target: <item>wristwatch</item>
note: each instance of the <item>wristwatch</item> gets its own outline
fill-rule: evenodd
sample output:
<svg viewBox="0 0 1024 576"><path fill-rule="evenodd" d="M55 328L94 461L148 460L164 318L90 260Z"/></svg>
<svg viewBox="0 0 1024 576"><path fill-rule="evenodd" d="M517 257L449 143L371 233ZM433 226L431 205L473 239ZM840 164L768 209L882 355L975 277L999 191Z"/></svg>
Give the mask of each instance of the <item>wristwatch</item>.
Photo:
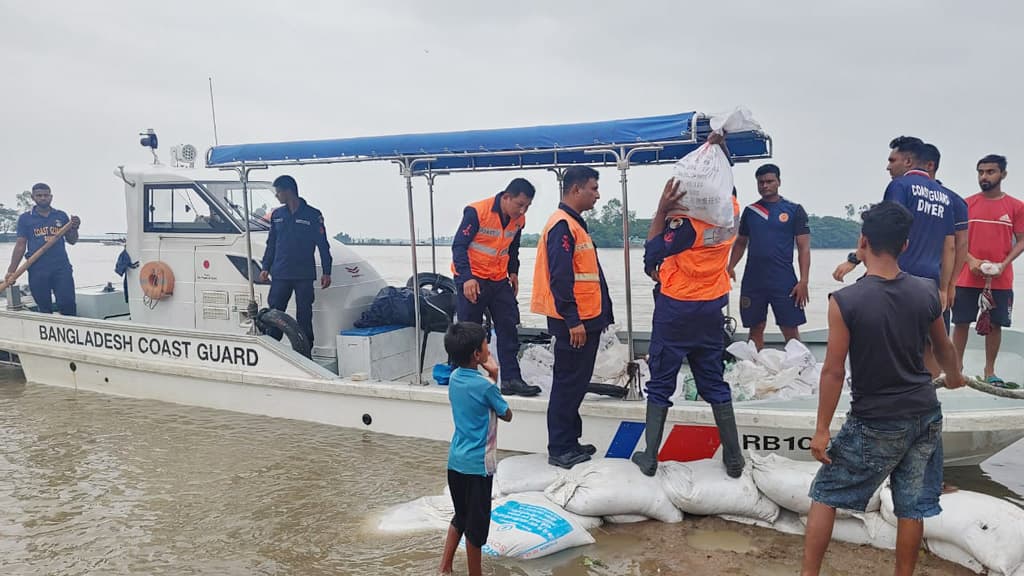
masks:
<svg viewBox="0 0 1024 576"><path fill-rule="evenodd" d="M847 256L847 261L852 264L857 265L858 265L862 262L857 257L856 252L850 252Z"/></svg>

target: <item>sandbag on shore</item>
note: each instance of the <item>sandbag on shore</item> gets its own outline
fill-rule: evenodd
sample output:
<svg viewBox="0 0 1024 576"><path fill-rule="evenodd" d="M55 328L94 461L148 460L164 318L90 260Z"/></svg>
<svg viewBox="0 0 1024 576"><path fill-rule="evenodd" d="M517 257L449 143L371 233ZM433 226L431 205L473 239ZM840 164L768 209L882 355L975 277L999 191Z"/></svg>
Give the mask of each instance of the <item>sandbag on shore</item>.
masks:
<svg viewBox="0 0 1024 576"><path fill-rule="evenodd" d="M719 514L718 517L727 521L764 528L772 529L785 534L804 536L806 527L797 513L780 507L780 513L776 520L771 522L755 518L746 517L741 515L723 514Z"/></svg>
<svg viewBox="0 0 1024 576"><path fill-rule="evenodd" d="M631 515L627 514L625 515L613 515L605 516L601 519L610 524L629 524L642 522L650 520L648 517L639 515Z"/></svg>
<svg viewBox="0 0 1024 576"><path fill-rule="evenodd" d="M587 529L600 526L601 518L585 518L569 512L552 503L541 493L524 493L496 500L492 510L489 537L481 552L488 555L524 559L538 558L566 549L591 544L596 542Z"/></svg>
<svg viewBox="0 0 1024 576"><path fill-rule="evenodd" d="M566 470L548 464L547 454L529 454L507 457L498 462L497 468L494 478L496 489L503 495L519 494L525 492L541 492L557 479L568 472Z"/></svg>
<svg viewBox="0 0 1024 576"><path fill-rule="evenodd" d="M452 501L449 495L426 496L388 508L371 519L371 523L374 529L382 533L399 534L422 532L437 532L446 530L454 514L454 509Z"/></svg>
<svg viewBox="0 0 1024 576"><path fill-rule="evenodd" d="M879 512L869 512L856 517L836 518L832 533L832 540L859 545L867 545L882 549L894 550L896 546L896 528L885 520ZM799 518L806 528L807 517L803 516Z"/></svg>
<svg viewBox="0 0 1024 576"><path fill-rule="evenodd" d="M931 553L940 558L963 566L979 574L986 571L985 566L975 558L955 544L936 539L925 540L925 548Z"/></svg>
<svg viewBox="0 0 1024 576"><path fill-rule="evenodd" d="M821 464L814 461L797 461L773 454L762 456L751 452L750 457L753 481L757 487L766 497L780 506L804 516L808 514L812 503L809 493L810 487ZM866 512L878 512L881 506L880 488L869 501ZM862 514L858 511L837 509L837 518L857 517Z"/></svg>
<svg viewBox="0 0 1024 576"><path fill-rule="evenodd" d="M728 477L721 459L705 459L691 462L662 462L659 466L658 475L667 494L673 504L685 513L701 515L731 514L763 520L770 523L776 520L780 512L779 506L759 492L747 467L739 478Z"/></svg>
<svg viewBox="0 0 1024 576"><path fill-rule="evenodd" d="M558 479L545 490L545 494L552 502L574 513L586 516L640 515L668 523L680 522L683 518L682 512L672 504L662 485L659 475L648 477L642 474L635 464L627 459L598 459L587 465L579 465L563 477Z"/></svg>
<svg viewBox="0 0 1024 576"><path fill-rule="evenodd" d="M960 490L940 496L941 514L924 520L924 537L926 541L943 541L954 545L981 563L992 572L1006 576L1024 575L1024 510L1012 505L1001 499L972 491ZM886 520L895 523L892 494L886 489L882 494L882 513Z"/></svg>

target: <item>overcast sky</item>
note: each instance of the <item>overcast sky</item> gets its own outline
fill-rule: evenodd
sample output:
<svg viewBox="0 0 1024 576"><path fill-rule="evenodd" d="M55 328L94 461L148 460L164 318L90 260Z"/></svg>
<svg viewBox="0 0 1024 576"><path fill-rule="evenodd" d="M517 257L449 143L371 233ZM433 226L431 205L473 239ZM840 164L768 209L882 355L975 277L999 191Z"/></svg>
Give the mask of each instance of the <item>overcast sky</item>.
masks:
<svg viewBox="0 0 1024 576"><path fill-rule="evenodd" d="M812 213L841 215L845 204L878 200L889 178L884 170L890 137L913 134L938 145L944 156L939 178L965 196L976 191L975 160L990 152L1009 156L1008 192L1017 191L1015 169L1024 166L1022 3L953 1L621 2L366 1L362 2L37 1L0 0L0 131L0 202L12 205L16 194L40 180L52 184L55 206L81 216L85 235L124 230L124 191L111 172L116 165L148 161L136 135L143 128L157 129L165 161L173 144L190 142L202 151L213 144L207 78L214 78L220 143L237 143L507 127L605 120L690 111L716 112L741 104L750 108L773 138L785 194ZM408 235L403 181L392 164L293 168L303 196L324 211L329 231L376 237ZM452 234L465 204L500 190L515 173L450 175L436 180L438 235ZM670 166L631 169L629 202L643 217L652 211ZM528 231L539 231L557 196L553 174L526 172L540 194L529 216ZM742 203L757 200L752 164L735 169ZM601 203L621 193L616 171L604 171ZM428 233L425 180L416 180L420 230Z"/></svg>

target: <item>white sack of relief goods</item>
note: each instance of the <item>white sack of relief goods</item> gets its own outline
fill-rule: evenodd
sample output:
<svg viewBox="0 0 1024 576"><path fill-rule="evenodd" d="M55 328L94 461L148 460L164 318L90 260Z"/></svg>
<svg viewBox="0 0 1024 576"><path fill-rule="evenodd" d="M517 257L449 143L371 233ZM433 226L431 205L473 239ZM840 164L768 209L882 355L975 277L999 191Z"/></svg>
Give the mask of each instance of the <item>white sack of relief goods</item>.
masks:
<svg viewBox="0 0 1024 576"><path fill-rule="evenodd" d="M670 216L684 216L702 221L723 229L732 229L735 224L732 192L734 185L732 169L726 155L720 146L706 143L679 160L673 167L673 177L679 184L679 190L686 192L669 213Z"/></svg>
<svg viewBox="0 0 1024 576"><path fill-rule="evenodd" d="M507 457L498 462L497 468L494 478L494 484L503 496L525 492L541 492L567 471L549 464L547 454L528 454L517 456Z"/></svg>
<svg viewBox="0 0 1024 576"><path fill-rule="evenodd" d="M718 132L724 131L727 133L758 131L762 130L761 125L754 119L750 110L742 106L738 106L729 112L712 114L709 123L712 130Z"/></svg>
<svg viewBox="0 0 1024 576"><path fill-rule="evenodd" d="M660 477L648 477L642 474L637 466L629 460L614 458L596 460L587 465L578 465L567 474L554 482L545 490L545 494L552 502L574 513L587 516L641 515L668 523L680 522L683 518L682 512L674 506L665 492Z"/></svg>
<svg viewBox="0 0 1024 576"><path fill-rule="evenodd" d="M539 396L549 398L552 385L552 375L554 358L553 352L543 345L537 344L530 344L525 347L520 359L521 378L528 384L539 387L543 390Z"/></svg>
<svg viewBox="0 0 1024 576"><path fill-rule="evenodd" d="M924 519L924 539L929 540L941 540L956 546L983 564L988 570L1008 575L1018 572L1024 574L1024 520L1024 511L1002 499L972 491L961 490L945 494L940 497L941 515ZM888 522L894 519L894 504L890 490L882 492L882 511Z"/></svg>
<svg viewBox="0 0 1024 576"><path fill-rule="evenodd" d="M804 515L808 514L812 501L808 494L814 478L821 464L815 461L796 461L774 454L761 455L751 452L750 461L754 483L765 496L783 508ZM881 505L878 490L866 507L868 512L878 511ZM837 509L837 518L856 516L861 512Z"/></svg>
<svg viewBox="0 0 1024 576"><path fill-rule="evenodd" d="M525 493L496 500L491 513L491 521L488 540L482 550L486 555L525 559L538 558L569 548L591 544L596 542L579 520L584 520L595 528L594 521L600 526L601 519L583 519L562 509L551 502L541 493Z"/></svg>
<svg viewBox="0 0 1024 576"><path fill-rule="evenodd" d="M759 519L770 523L776 520L780 512L779 506L758 491L748 469L738 478L728 477L721 459L706 459L689 462L668 461L659 464L658 473L665 491L674 505L685 513L701 515L712 515L729 514Z"/></svg>
<svg viewBox="0 0 1024 576"><path fill-rule="evenodd" d="M673 168L673 176L680 184L680 189L686 191L679 203L680 210L675 214L682 214L724 228L731 228L736 224L734 220L732 192L734 185L732 169L728 158L720 146L706 143L678 161ZM731 111L712 115L709 121L712 130L718 133L761 131L761 127L746 107L737 107Z"/></svg>
<svg viewBox="0 0 1024 576"><path fill-rule="evenodd" d="M451 498L447 495L421 497L415 500L390 507L375 517L373 523L376 530L383 533L400 534L423 532L441 532L446 531L454 515L454 510Z"/></svg>

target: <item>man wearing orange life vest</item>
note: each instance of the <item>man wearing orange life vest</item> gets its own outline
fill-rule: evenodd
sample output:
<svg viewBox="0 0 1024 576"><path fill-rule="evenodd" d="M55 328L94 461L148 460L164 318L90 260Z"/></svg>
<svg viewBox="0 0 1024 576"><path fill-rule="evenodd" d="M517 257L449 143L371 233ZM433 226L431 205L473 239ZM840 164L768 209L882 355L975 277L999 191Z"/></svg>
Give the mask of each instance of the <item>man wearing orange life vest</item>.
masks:
<svg viewBox="0 0 1024 576"><path fill-rule="evenodd" d="M596 250L581 213L593 208L599 198L598 185L599 172L589 167L574 166L567 169L563 176L561 202L547 223L539 239L532 294L531 310L547 317L548 332L555 337L552 387L547 413L549 463L567 469L590 459L597 449L591 444L581 445L582 425L579 409L592 376L601 332L614 322L607 284L598 260Z"/></svg>
<svg viewBox="0 0 1024 576"><path fill-rule="evenodd" d="M732 246L735 242L739 205L733 196L734 222L731 227L717 227L702 221L670 213L685 193L673 178L666 183L650 229L644 255L645 271L658 282L649 355L651 377L647 385L646 448L631 457L645 475L653 476L656 472L663 431L680 369L685 358L688 362L701 397L711 405L720 437L727 475L739 478L745 464L740 448L729 384L723 380L724 326L723 308L727 305L731 285L727 270ZM713 133L707 140L712 144L723 143L724 137Z"/></svg>
<svg viewBox="0 0 1024 576"><path fill-rule="evenodd" d="M525 215L536 193L533 185L524 178L516 178L498 195L475 202L465 208L462 221L452 243L453 261L452 267L457 288L457 314L460 321L482 323L484 311L489 311L496 333L502 395L536 396L542 389L523 382L518 361L519 340L516 326L519 322L517 295L518 291L519 253L521 231L525 224Z"/></svg>

